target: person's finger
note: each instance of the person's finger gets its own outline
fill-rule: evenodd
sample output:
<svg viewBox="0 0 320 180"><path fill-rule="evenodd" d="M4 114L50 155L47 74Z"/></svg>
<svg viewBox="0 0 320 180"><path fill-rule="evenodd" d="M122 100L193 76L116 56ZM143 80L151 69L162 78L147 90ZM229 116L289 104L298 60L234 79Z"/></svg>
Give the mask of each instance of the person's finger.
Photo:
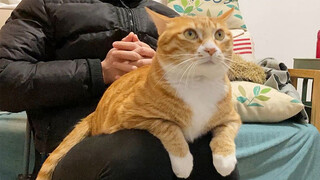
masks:
<svg viewBox="0 0 320 180"><path fill-rule="evenodd" d="M142 47L136 43L132 42L116 41L113 43L113 47L119 50L125 50L132 51L136 49L137 48Z"/></svg>
<svg viewBox="0 0 320 180"><path fill-rule="evenodd" d="M141 41L136 41L138 42L134 42L136 43L140 46L143 47L147 47L151 48L149 45Z"/></svg>
<svg viewBox="0 0 320 180"><path fill-rule="evenodd" d="M147 58L149 59L141 59L137 61L134 61L128 63L131 65L135 65L133 66L141 67L146 65L150 65L152 63L152 59L150 58L151 59Z"/></svg>
<svg viewBox="0 0 320 180"><path fill-rule="evenodd" d="M137 42L140 41L137 35L135 33L132 39L133 42Z"/></svg>
<svg viewBox="0 0 320 180"><path fill-rule="evenodd" d="M112 53L113 57L114 57L118 59L125 60L136 61L143 58L142 57L142 56L136 52L134 51L128 51L119 50L115 51Z"/></svg>
<svg viewBox="0 0 320 180"><path fill-rule="evenodd" d="M116 75L115 78L116 80L120 78L121 76L120 75Z"/></svg>
<svg viewBox="0 0 320 180"><path fill-rule="evenodd" d="M133 70L137 69L137 66L126 63L113 62L112 66L115 68L124 72L129 72Z"/></svg>
<svg viewBox="0 0 320 180"><path fill-rule="evenodd" d="M132 42L133 40L134 37L135 39L135 34L132 32L130 32L127 36L122 39L122 41L128 42Z"/></svg>
<svg viewBox="0 0 320 180"><path fill-rule="evenodd" d="M151 48L145 47L141 47L134 50L134 51L141 55L141 56L151 58L155 55L155 51Z"/></svg>

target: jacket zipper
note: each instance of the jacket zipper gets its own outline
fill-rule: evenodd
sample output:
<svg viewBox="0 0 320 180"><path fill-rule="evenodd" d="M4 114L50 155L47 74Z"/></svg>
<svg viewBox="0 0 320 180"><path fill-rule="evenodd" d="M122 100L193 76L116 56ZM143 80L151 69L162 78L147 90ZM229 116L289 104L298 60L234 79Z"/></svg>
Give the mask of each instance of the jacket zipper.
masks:
<svg viewBox="0 0 320 180"><path fill-rule="evenodd" d="M129 16L130 30L130 31L135 33L135 25L133 11L131 9L127 8L126 8L128 12Z"/></svg>
<svg viewBox="0 0 320 180"><path fill-rule="evenodd" d="M134 17L133 12L122 0L120 0L120 2L124 7L128 13L129 17L129 22L130 24L129 27L130 25L129 29L130 31L135 33L136 28L135 27Z"/></svg>

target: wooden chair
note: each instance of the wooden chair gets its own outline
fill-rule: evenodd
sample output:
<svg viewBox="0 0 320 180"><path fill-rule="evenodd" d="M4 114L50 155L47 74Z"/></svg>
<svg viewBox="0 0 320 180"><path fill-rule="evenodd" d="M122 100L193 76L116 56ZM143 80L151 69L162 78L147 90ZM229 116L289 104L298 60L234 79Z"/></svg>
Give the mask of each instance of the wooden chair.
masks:
<svg viewBox="0 0 320 180"><path fill-rule="evenodd" d="M317 128L320 133L320 70L302 69L289 69L289 71L291 79L293 85L297 88L297 79L300 78L304 78L313 79L312 91L311 96L311 108L312 106L310 122Z"/></svg>

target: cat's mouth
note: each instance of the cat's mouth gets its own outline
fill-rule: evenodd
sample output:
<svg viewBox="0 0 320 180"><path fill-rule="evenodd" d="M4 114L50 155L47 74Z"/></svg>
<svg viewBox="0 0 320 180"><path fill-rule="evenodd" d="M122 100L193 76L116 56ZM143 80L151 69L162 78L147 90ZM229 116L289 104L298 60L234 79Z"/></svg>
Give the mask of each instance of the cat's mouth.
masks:
<svg viewBox="0 0 320 180"><path fill-rule="evenodd" d="M215 54L211 56L207 55L209 56L200 56L199 59L199 63L197 64L206 65L215 65L220 63L221 59L221 57L219 55Z"/></svg>
<svg viewBox="0 0 320 180"><path fill-rule="evenodd" d="M203 65L213 65L217 63L211 60L207 60L207 61L200 63Z"/></svg>
<svg viewBox="0 0 320 180"><path fill-rule="evenodd" d="M199 64L206 65L214 65L218 64L220 60L216 58L212 57L208 57L208 58L200 60Z"/></svg>

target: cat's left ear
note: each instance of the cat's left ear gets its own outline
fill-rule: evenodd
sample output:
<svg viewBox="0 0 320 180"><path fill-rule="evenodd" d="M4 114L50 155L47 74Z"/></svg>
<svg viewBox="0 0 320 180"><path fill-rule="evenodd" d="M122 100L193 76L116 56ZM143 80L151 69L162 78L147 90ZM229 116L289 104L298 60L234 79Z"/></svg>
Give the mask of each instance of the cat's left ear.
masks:
<svg viewBox="0 0 320 180"><path fill-rule="evenodd" d="M170 18L160 14L146 7L145 6L146 11L152 19L157 28L158 34L161 35L166 28L167 23L170 21Z"/></svg>
<svg viewBox="0 0 320 180"><path fill-rule="evenodd" d="M231 9L224 13L220 16L218 18L219 20L226 21L232 14L234 10L234 8Z"/></svg>

